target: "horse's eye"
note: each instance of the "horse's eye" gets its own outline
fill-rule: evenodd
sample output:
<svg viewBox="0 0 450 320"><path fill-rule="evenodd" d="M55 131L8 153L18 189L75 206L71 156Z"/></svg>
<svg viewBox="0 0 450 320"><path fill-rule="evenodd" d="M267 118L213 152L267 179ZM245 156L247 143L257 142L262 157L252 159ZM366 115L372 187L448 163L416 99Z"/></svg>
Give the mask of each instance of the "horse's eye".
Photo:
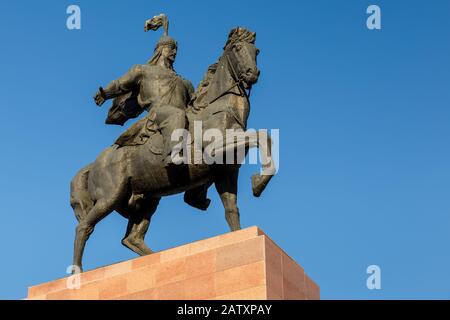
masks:
<svg viewBox="0 0 450 320"><path fill-rule="evenodd" d="M242 49L242 46L240 45L236 45L235 48L238 52L239 51Z"/></svg>

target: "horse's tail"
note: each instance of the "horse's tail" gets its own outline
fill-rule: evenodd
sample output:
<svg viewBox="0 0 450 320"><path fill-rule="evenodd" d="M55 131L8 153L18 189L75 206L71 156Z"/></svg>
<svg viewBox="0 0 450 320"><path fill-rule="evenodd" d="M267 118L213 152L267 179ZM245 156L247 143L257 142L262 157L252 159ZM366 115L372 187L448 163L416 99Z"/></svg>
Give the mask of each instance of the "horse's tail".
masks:
<svg viewBox="0 0 450 320"><path fill-rule="evenodd" d="M76 175L71 182L71 186L70 203L74 211L76 217L78 221L82 220L86 217L90 210L94 205L94 201L92 200L88 190L88 182L89 174L92 164L90 164L79 171Z"/></svg>

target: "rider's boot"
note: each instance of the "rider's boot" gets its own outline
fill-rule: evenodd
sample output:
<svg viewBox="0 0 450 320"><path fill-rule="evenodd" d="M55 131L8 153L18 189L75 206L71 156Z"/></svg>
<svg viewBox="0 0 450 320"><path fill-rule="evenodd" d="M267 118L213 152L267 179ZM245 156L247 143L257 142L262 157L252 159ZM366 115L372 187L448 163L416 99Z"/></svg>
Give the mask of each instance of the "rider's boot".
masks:
<svg viewBox="0 0 450 320"><path fill-rule="evenodd" d="M130 198L128 202L128 206L133 209L135 210L139 210L142 202L145 198L144 194L135 194L133 193Z"/></svg>
<svg viewBox="0 0 450 320"><path fill-rule="evenodd" d="M207 198L207 186L205 185L186 191L184 195L184 201L191 206L200 210L205 211L207 210L211 202L211 200Z"/></svg>

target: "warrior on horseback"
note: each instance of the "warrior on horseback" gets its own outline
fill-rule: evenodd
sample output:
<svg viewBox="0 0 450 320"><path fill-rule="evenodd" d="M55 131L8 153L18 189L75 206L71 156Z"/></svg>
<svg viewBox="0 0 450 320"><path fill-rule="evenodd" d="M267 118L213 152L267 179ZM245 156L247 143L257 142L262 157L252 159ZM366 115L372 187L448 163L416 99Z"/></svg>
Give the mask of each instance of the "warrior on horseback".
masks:
<svg viewBox="0 0 450 320"><path fill-rule="evenodd" d="M143 242L152 218L162 197L185 192L185 201L191 204L206 201L206 189L214 184L224 206L226 220L231 231L240 230L240 215L237 203L237 188L240 163L229 164L217 163L189 163L182 165L166 165L175 159L166 159L174 154L172 148L179 143L171 140L172 131L188 127L190 133L199 121L203 128L224 131L238 129L245 131L250 109L249 91L260 75L255 61L259 51L255 46L256 33L240 27L231 30L222 55L216 64L211 66L189 105L193 91L190 83L176 74L172 68L176 53L176 42L167 36L168 20L163 14L146 22L146 30L165 26L166 33L158 45L149 64L135 66L124 76L110 84L96 94L95 101L100 106L106 99L115 98L106 123L123 124L127 119L136 117L146 109L150 113L124 133L114 145L104 150L93 163L79 171L71 183L71 205L79 222L76 231L74 251L74 270L81 270L83 252L87 241L97 223L114 211L128 219L128 226L122 244L140 255L147 255L154 252ZM221 148L223 152L241 147L248 148L258 147L269 161L263 161L263 173L252 176L253 195L259 197L276 171L271 154L271 138L261 129L258 134L229 143L228 136Z"/></svg>

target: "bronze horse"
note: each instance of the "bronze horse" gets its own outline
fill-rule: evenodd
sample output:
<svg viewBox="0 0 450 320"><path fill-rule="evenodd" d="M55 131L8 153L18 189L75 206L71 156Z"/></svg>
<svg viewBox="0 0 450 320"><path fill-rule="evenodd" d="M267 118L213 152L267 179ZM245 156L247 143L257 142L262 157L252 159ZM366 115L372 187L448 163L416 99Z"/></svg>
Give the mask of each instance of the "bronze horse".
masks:
<svg viewBox="0 0 450 320"><path fill-rule="evenodd" d="M231 231L240 230L240 217L237 205L237 186L240 164L187 164L165 167L162 160L162 155L154 152L155 143L161 143L160 139L149 139L145 144L137 146L124 146L114 145L104 150L93 163L79 171L71 183L71 205L79 222L76 231L73 264L73 272L82 271L82 257L86 243L96 224L113 211L116 211L129 220L125 236L121 243L141 256L151 254L152 250L145 244L144 239L152 216L155 212L161 197L184 192L202 186L210 186L214 184L224 206L226 219ZM258 81L257 55L259 51L255 46L254 41L245 38L231 37L231 32L226 46L218 62L216 71L207 90L208 102L201 108L188 108L189 129L192 130L194 120L203 120L203 129L216 128L223 131L230 128L241 128L245 130L250 108L249 97L247 91ZM264 174L255 174L252 178L253 193L257 197L261 194L275 172L275 166L271 157L271 138L262 130L249 138L226 144L223 149L237 148L244 145L247 152L249 148L258 147L267 157L267 162L263 162ZM138 204L135 200L136 195L140 195ZM239 27L248 34L248 30Z"/></svg>

